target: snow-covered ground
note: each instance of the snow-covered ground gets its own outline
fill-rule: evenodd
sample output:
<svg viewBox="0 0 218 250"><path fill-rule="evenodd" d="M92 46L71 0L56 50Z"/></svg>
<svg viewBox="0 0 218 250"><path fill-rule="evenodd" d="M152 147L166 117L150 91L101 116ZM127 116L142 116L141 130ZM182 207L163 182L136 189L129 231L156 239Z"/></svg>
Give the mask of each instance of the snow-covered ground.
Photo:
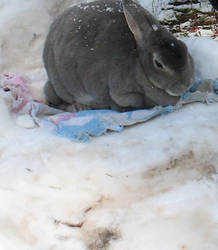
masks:
<svg viewBox="0 0 218 250"><path fill-rule="evenodd" d="M98 138L93 138L90 144L76 143L50 134L38 128L29 130L18 126L8 110L2 97L0 103L1 116L0 121L0 250L7 250L113 250L218 250L218 242L218 104L193 104L169 115L156 118L146 123L128 128L121 133L111 133ZM65 0L0 0L0 64L1 72L25 72L32 80L32 92L36 98L43 98L41 89L46 77L42 66L41 55L44 39L48 28L54 17L73 2ZM218 78L218 42L204 38L184 39L195 61L197 74L201 79ZM144 5L151 6L149 1L144 0Z"/></svg>

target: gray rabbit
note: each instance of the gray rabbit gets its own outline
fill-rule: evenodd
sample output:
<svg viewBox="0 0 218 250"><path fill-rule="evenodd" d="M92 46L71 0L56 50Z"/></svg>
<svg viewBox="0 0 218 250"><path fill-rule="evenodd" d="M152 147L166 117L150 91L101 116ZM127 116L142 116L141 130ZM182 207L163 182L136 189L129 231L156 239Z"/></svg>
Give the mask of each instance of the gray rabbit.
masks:
<svg viewBox="0 0 218 250"><path fill-rule="evenodd" d="M173 105L177 103L181 95L192 86L194 68L193 61L184 43L178 40L163 27L159 23L152 15L141 6L131 0L123 0L121 4L120 0L98 0L93 2L81 4L70 8L57 18L51 26L46 41L43 54L44 64L47 71L48 77L44 90L48 103L56 107L61 107L73 104L80 104L92 109L112 109L122 111L152 107L156 105Z"/></svg>

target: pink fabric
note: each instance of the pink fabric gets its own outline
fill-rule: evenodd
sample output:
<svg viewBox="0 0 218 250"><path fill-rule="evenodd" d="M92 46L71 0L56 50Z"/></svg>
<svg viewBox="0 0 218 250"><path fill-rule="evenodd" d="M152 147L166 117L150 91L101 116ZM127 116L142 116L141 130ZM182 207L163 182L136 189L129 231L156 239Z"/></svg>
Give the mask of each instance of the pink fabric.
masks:
<svg viewBox="0 0 218 250"><path fill-rule="evenodd" d="M19 112L26 106L29 101L33 100L30 93L30 81L27 77L22 75L18 73L13 73L9 74L6 74L0 75L0 87L5 91L10 91L12 95L13 98L12 111L17 113L18 112Z"/></svg>

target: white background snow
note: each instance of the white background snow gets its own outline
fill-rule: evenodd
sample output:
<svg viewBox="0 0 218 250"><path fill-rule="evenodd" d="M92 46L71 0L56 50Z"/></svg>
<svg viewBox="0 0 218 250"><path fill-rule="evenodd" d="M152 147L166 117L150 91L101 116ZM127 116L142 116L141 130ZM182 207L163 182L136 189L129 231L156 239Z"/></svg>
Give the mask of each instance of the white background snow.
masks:
<svg viewBox="0 0 218 250"><path fill-rule="evenodd" d="M1 116L0 121L0 250L93 250L97 249L118 250L218 250L218 104L191 104L172 114L155 118L149 122L126 129L121 134L111 133L101 137L92 139L90 144L76 143L50 134L40 129L25 129L18 126L9 111L2 97L0 103ZM32 93L36 98L43 99L41 90L46 78L41 59L43 43L49 26L55 16L73 2L65 0L0 0L0 72L23 72L32 79ZM218 78L218 42L205 38L185 39L196 64L196 72L201 79ZM144 5L151 6L151 1L144 0Z"/></svg>

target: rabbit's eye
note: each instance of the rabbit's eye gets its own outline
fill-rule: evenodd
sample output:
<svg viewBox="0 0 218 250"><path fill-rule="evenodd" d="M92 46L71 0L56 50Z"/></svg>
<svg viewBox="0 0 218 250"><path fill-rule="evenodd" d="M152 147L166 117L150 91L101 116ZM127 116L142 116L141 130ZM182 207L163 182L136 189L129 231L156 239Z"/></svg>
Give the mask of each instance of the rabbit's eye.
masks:
<svg viewBox="0 0 218 250"><path fill-rule="evenodd" d="M161 69L163 69L163 65L156 59L154 61L156 66Z"/></svg>

